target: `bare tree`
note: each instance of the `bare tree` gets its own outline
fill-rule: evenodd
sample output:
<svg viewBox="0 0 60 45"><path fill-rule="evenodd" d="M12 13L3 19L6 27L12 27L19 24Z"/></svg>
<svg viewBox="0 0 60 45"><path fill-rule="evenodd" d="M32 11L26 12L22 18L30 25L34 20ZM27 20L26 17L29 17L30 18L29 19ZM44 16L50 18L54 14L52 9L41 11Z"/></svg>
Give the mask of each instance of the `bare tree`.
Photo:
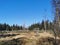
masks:
<svg viewBox="0 0 60 45"><path fill-rule="evenodd" d="M54 26L54 30L55 38L55 42L56 44L56 39L57 33L58 33L60 29L59 30L60 26L60 0L52 0L52 2L54 13L54 17L55 15L54 20L54 25L53 23Z"/></svg>

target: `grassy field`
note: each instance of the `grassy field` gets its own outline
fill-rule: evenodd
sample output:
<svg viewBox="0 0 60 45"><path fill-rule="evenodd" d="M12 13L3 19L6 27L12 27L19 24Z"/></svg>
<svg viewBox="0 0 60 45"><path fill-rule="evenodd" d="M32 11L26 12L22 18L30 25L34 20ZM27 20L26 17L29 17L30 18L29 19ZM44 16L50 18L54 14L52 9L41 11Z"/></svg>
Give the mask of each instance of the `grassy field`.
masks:
<svg viewBox="0 0 60 45"><path fill-rule="evenodd" d="M26 30L24 31L4 31L0 32L0 45L56 45L54 44L59 45L60 45L60 37L57 36L56 41L55 43L55 37L53 32L51 31L47 31L45 32L44 30L38 31L34 30L36 31L30 31Z"/></svg>

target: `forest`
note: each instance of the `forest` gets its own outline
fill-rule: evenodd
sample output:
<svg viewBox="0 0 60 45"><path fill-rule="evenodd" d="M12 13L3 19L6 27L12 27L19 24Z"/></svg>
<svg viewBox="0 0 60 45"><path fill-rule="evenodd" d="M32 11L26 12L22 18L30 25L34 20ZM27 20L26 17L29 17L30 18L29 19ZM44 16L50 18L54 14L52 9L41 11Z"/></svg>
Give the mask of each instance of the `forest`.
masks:
<svg viewBox="0 0 60 45"><path fill-rule="evenodd" d="M26 28L24 29L32 30L35 28L39 28L39 30L40 30L44 29L45 31L45 26L43 25L46 25L46 30L54 29L53 28L53 22L49 22L48 20L46 21L43 20L41 23L37 22L39 23L32 24L27 28ZM5 31L5 30L9 31L16 30L22 30L25 28L22 26L20 26L16 24L13 24L11 27L10 25L5 23L3 24L0 23L0 31Z"/></svg>

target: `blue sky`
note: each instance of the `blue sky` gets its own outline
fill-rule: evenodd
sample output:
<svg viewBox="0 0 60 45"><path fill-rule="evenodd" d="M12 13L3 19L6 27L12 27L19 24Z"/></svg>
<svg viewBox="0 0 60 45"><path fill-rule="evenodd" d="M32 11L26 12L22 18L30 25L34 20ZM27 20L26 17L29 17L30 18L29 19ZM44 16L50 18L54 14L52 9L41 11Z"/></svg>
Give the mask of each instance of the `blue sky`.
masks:
<svg viewBox="0 0 60 45"><path fill-rule="evenodd" d="M47 18L50 22L51 20L52 22L53 18L51 10L51 4L50 0L0 0L0 23L7 23L11 25L14 24L23 25L25 23L26 26L28 26L36 22L36 23L39 22L40 22L45 19L46 16L46 20ZM45 11L46 10L48 11Z"/></svg>

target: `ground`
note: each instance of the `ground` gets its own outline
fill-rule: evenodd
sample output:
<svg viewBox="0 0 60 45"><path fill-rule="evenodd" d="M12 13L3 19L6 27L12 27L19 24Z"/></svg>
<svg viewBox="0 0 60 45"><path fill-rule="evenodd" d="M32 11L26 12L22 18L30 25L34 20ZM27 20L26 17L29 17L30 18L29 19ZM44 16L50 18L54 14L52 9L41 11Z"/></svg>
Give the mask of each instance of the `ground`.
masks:
<svg viewBox="0 0 60 45"><path fill-rule="evenodd" d="M0 38L1 45L5 45L6 44L7 45L54 45L55 39L55 38L54 34L53 34L45 31L41 32L36 31L38 32L34 31L23 31L25 32L21 31L16 32L12 31L14 32L5 33L7 34L5 35L10 34L10 36L3 37ZM59 44L60 40L60 37L57 36L57 44L60 45L60 42ZM12 34L16 34L13 36L11 36ZM6 43L4 44L2 43Z"/></svg>

